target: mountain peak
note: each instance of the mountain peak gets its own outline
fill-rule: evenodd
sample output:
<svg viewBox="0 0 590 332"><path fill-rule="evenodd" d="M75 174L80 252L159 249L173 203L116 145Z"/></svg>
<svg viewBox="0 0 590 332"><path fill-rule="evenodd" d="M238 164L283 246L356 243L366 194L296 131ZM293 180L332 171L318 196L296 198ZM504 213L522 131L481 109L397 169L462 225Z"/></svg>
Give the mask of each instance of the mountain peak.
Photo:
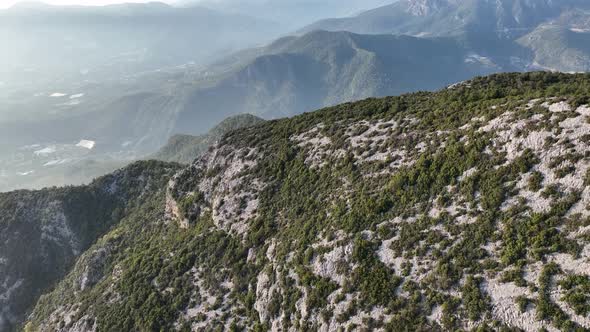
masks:
<svg viewBox="0 0 590 332"><path fill-rule="evenodd" d="M439 11L440 9L444 8L450 4L450 0L406 0L407 4L407 12L413 15L418 16L427 16Z"/></svg>

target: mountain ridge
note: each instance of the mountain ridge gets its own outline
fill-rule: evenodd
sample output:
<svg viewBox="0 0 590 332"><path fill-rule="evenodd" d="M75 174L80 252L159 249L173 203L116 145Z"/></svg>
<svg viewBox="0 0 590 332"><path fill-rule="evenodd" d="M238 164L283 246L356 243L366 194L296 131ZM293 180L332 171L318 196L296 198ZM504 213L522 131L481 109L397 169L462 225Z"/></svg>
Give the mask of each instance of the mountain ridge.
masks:
<svg viewBox="0 0 590 332"><path fill-rule="evenodd" d="M587 238L589 189L586 179L590 161L585 151L590 135L589 74L523 73L475 78L434 93L424 92L351 103L232 131L202 157L176 173L138 217L124 220L83 254L69 274L53 290L40 299L26 325L26 330L111 330L156 329L205 330L209 328L270 330L405 327L412 330L489 329L517 328L526 330L590 328L587 292L590 243ZM81 291L79 286L86 270L99 260L95 281Z"/></svg>
<svg viewBox="0 0 590 332"><path fill-rule="evenodd" d="M226 134L231 131L246 127L253 126L265 122L261 118L248 114L241 114L227 118L214 127L205 134L197 136L178 134L171 137L166 145L159 150L148 159L154 159L169 162L174 162L184 164L189 164L203 154Z"/></svg>
<svg viewBox="0 0 590 332"><path fill-rule="evenodd" d="M512 30L516 31L529 29L548 19L556 18L562 12L574 7L588 8L588 4L584 1L570 0L556 2L549 0L536 1L526 0L503 0L499 1L485 0L469 0L465 1L443 0L402 0L392 4L366 11L354 17L320 21L303 29L303 32L318 29L334 30L332 29L345 30L360 33L391 33L417 35L448 36L460 33L467 27L487 29L487 33L500 33L504 30Z"/></svg>

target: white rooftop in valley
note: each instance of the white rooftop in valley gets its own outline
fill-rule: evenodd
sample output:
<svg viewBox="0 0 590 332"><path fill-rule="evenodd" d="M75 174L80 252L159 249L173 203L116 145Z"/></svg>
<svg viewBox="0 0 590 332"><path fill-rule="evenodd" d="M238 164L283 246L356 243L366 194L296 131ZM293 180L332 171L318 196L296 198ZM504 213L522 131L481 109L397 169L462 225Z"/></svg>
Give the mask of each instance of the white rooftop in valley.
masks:
<svg viewBox="0 0 590 332"><path fill-rule="evenodd" d="M89 150L94 148L96 144L96 142L91 140L87 140L83 139L84 140L80 140L80 142L76 144L76 146L84 148L89 149Z"/></svg>

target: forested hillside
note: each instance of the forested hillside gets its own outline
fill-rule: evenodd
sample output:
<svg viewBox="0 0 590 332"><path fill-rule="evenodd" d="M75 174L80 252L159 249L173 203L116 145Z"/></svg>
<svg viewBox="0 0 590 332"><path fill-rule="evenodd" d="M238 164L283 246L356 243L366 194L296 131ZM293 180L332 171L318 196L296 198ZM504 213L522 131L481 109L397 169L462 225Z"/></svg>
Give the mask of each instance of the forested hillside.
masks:
<svg viewBox="0 0 590 332"><path fill-rule="evenodd" d="M247 127L262 123L264 120L258 117L248 114L242 114L227 118L210 130L207 134L195 136L179 134L171 137L166 145L153 155L151 159L188 164L204 153L219 140L229 132L240 128Z"/></svg>
<svg viewBox="0 0 590 332"><path fill-rule="evenodd" d="M109 231L82 254L66 277L37 303L26 324L25 330L94 331L153 330L329 330L346 329L421 330L425 331L466 329L579 330L590 329L590 262L590 204L588 143L590 139L590 75L532 73L495 75L473 79L434 93L424 92L380 99L369 99L232 131L207 153L177 173L162 190L134 214L115 223ZM84 283L84 274L93 269L93 283Z"/></svg>
<svg viewBox="0 0 590 332"><path fill-rule="evenodd" d="M97 180L86 186L76 187L50 188L38 191L29 191L23 190L0 194L0 331L6 331L25 318L25 314L37 300L40 295L49 290L68 273L78 258L92 245L115 225L140 212L145 214L145 205L163 192L168 178L179 169L178 165L150 161L136 163ZM82 290L96 282L95 272L100 266L102 256L106 255L107 251L99 251L91 267L84 271L79 286Z"/></svg>

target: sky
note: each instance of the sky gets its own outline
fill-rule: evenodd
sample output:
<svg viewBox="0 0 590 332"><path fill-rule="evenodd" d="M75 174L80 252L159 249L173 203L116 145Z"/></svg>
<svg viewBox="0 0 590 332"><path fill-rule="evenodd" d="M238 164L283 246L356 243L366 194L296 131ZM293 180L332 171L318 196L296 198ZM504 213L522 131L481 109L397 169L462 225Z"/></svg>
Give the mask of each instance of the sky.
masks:
<svg viewBox="0 0 590 332"><path fill-rule="evenodd" d="M117 3L127 2L151 2L148 0L44 0L43 2L56 5L105 5ZM0 0L0 8L8 8L18 2L20 2L23 0ZM171 2L169 1L163 1L159 0L162 2Z"/></svg>

